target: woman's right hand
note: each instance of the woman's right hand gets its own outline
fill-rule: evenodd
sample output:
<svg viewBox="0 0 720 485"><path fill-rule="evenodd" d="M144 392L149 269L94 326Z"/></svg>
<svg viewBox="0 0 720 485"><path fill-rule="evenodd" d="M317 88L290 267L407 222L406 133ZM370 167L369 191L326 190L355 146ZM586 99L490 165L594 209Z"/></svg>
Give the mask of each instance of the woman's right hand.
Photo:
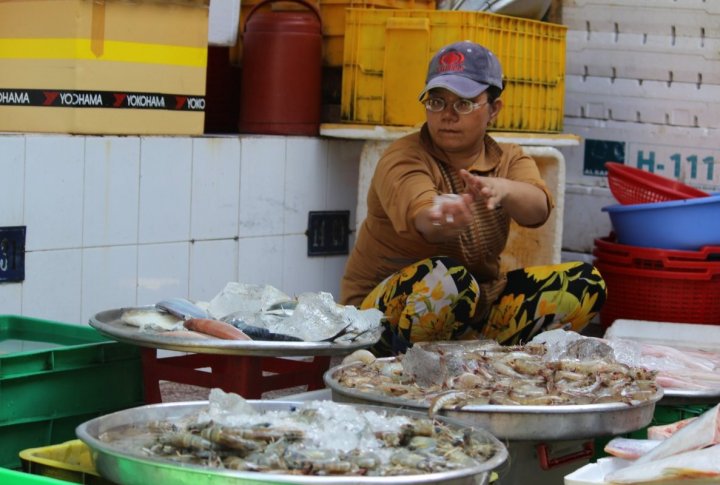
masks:
<svg viewBox="0 0 720 485"><path fill-rule="evenodd" d="M469 194L441 194L436 196L434 206L420 212L416 218L415 224L417 229L429 243L439 243L454 239L466 229L472 220L472 211L473 197Z"/></svg>

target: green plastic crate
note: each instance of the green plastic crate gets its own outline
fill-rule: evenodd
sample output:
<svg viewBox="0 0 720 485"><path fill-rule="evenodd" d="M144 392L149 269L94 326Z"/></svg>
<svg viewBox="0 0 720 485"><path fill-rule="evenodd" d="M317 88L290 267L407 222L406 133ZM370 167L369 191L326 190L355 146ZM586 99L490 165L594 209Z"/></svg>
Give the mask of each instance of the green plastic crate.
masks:
<svg viewBox="0 0 720 485"><path fill-rule="evenodd" d="M34 475L26 473L5 468L0 468L0 482L4 485L68 485L68 482L46 477Z"/></svg>
<svg viewBox="0 0 720 485"><path fill-rule="evenodd" d="M143 394L141 352L139 347L110 340L104 337L91 327L10 315L0 315L0 359L0 467L20 468L19 452L24 449L49 445L74 439L76 426L93 417L144 404Z"/></svg>

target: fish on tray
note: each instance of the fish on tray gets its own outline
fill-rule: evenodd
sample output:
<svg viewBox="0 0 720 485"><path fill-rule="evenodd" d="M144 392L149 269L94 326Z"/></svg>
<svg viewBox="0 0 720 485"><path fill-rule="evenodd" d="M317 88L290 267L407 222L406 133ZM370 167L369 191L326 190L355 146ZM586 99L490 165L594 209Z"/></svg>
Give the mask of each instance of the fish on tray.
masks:
<svg viewBox="0 0 720 485"><path fill-rule="evenodd" d="M206 338L213 337L228 340L289 341L304 341L298 337L272 332L265 328L247 324L238 316L233 314L221 319L215 319L205 310L187 299L178 297L163 300L155 304L154 308L132 309L125 312L121 318L127 323L142 327L143 323L162 331L163 336L186 338ZM285 311L293 309L286 306L278 306L277 311Z"/></svg>
<svg viewBox="0 0 720 485"><path fill-rule="evenodd" d="M662 442L647 453L636 460L636 464L646 463L680 453L703 448L720 443L720 404L718 404Z"/></svg>
<svg viewBox="0 0 720 485"><path fill-rule="evenodd" d="M183 324L184 328L192 332L196 332L225 340L251 340L251 337L246 334L229 323L214 319L211 316L208 312L186 299L182 298L173 298L156 303L156 308L167 312L183 320Z"/></svg>
<svg viewBox="0 0 720 485"><path fill-rule="evenodd" d="M697 417L690 417L673 423L662 425L651 426L647 428L647 436L649 440L663 440L668 438L697 419Z"/></svg>
<svg viewBox="0 0 720 485"><path fill-rule="evenodd" d="M614 438L607 443L604 449L605 452L613 456L628 460L634 460L644 455L682 429L698 419L698 417L690 417L670 424L651 426L647 428L647 439L637 439L618 437Z"/></svg>
<svg viewBox="0 0 720 485"><path fill-rule="evenodd" d="M638 461L629 466L607 474L604 479L607 484L655 484L680 483L701 484L720 483L720 444L707 448L684 452L642 463Z"/></svg>
<svg viewBox="0 0 720 485"><path fill-rule="evenodd" d="M635 460L646 454L651 450L659 445L663 441L656 439L637 439L617 437L609 441L604 448L604 451L610 455L627 460Z"/></svg>
<svg viewBox="0 0 720 485"><path fill-rule="evenodd" d="M301 338L274 332L262 327L257 326L246 323L244 319L236 313L223 317L221 320L228 323L242 331L254 340L267 341L303 341Z"/></svg>
<svg viewBox="0 0 720 485"><path fill-rule="evenodd" d="M158 332L167 337L187 339L198 339L217 338L229 340L250 340L250 337L240 330L225 322L213 319L206 311L188 300L181 298L173 298L159 302L152 307L142 308L133 308L125 310L120 317L124 323L138 327L143 331L151 331Z"/></svg>
<svg viewBox="0 0 720 485"><path fill-rule="evenodd" d="M295 300L279 300L260 310L240 309L228 314L220 315L211 312L209 307L198 305L184 298L171 298L160 301L151 307L125 311L120 319L125 323L139 327L144 331L153 331L177 338L196 338L200 334L222 339L285 342L317 342L346 343L361 340L377 340L382 327L380 323L382 313L377 310L358 310L353 307L337 305L329 293L311 294L302 294ZM140 310L142 315L133 315Z"/></svg>
<svg viewBox="0 0 720 485"><path fill-rule="evenodd" d="M252 340L252 338L237 328L226 322L221 321L208 318L192 318L184 321L184 327L188 330L205 334L225 340Z"/></svg>
<svg viewBox="0 0 720 485"><path fill-rule="evenodd" d="M631 465L605 475L605 482L612 484L662 484L689 483L697 484L720 483L720 403L695 419L678 421L683 426L673 426L674 432L665 440L638 440L615 438L608 443L605 450L612 455L627 459L637 458Z"/></svg>

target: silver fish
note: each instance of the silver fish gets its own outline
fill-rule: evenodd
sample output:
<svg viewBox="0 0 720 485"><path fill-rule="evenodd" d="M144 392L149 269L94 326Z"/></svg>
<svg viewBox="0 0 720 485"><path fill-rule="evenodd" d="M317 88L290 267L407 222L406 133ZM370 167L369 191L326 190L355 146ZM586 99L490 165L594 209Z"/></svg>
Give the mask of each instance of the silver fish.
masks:
<svg viewBox="0 0 720 485"><path fill-rule="evenodd" d="M184 320L187 320L191 318L211 318L206 310L204 310L188 300L184 298L177 297L164 300L157 303L155 305L158 309L163 310Z"/></svg>

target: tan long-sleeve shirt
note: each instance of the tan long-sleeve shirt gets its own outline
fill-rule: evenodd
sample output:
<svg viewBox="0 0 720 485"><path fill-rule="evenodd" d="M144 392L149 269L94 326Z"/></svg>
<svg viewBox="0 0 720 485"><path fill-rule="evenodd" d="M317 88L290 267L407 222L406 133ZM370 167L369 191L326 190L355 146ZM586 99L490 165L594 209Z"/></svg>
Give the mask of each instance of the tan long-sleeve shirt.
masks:
<svg viewBox="0 0 720 485"><path fill-rule="evenodd" d="M360 229L342 280L340 300L343 304L359 305L371 290L385 278L406 266L428 257L442 255L453 257L465 265L477 279L482 289L481 301L476 314L482 314L504 288L505 279L500 270L500 256L507 242L510 220L505 211L488 210L483 203L475 203L473 224L453 242L441 244L428 243L415 228L414 219L417 213L432 205L435 195L442 193L462 193L465 187L456 170L445 161L442 152L434 147L425 127L421 131L402 138L390 145L377 164L367 195L367 216ZM546 193L549 212L553 205L552 197L541 177L535 161L524 153L519 145L498 143L486 135L484 151L468 170L478 175L502 177L535 185Z"/></svg>

